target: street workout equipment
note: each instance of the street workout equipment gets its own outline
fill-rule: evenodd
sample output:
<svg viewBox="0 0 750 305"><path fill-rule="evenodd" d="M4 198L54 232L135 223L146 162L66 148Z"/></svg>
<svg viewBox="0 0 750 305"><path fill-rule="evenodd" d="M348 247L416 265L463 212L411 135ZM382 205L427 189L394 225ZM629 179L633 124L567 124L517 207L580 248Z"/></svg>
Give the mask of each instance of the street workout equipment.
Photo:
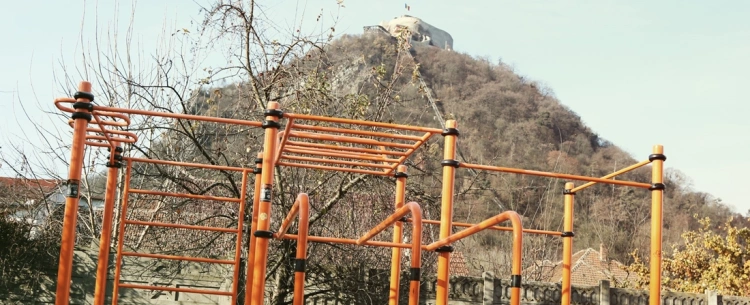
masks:
<svg viewBox="0 0 750 305"><path fill-rule="evenodd" d="M666 159L661 145L655 145L648 159L600 178L466 163L459 162L455 157L459 133L455 119L446 121L443 129L282 112L277 102L268 102L264 122L101 106L95 105L90 83L83 80L73 98L57 98L54 103L58 109L72 114L69 123L73 128L70 169L68 176L56 295L56 305L65 305L69 303L83 155L86 146L106 148L110 151L97 272L94 299L96 305L104 305L118 171L124 164L125 170L120 209L119 229L117 237L112 305L118 304L119 288L155 290L230 296L233 305L238 302L239 277L245 275L245 305L264 305L269 238L297 240L293 304L304 305L304 288L308 241L392 248L389 305L398 305L402 249L411 249L409 305L418 305L421 274L421 253L428 250L438 253L436 305L447 305L452 243L484 230L512 231L511 305L520 305L523 233L563 237L563 267L561 305L571 305L570 284L573 229L573 198L576 193L597 183L603 183L649 189L652 195L650 270L650 305L660 305L661 281L663 178L663 163ZM308 194L300 193L276 232L271 231L274 169L281 166L395 177L395 211L372 229L357 239L308 235L310 208ZM564 193L563 232L523 229L520 215L513 211L505 211L476 224L453 222L454 173L460 168L556 178L588 182L577 187L572 183L566 183ZM130 124L129 115L136 115L237 125L264 129L263 150L257 156L254 168L247 168L129 157L123 157L122 144L137 143L138 137L126 129ZM237 235L234 260L226 260L159 254L128 252L123 248L126 224L130 225L211 231ZM233 277L231 291L120 283L123 256L232 265ZM241 174L242 184L239 198L176 193L131 188L132 167L136 162L236 172ZM149 195L238 203L237 227L228 228L133 220L127 217L129 194ZM420 204L405 201L407 171L404 161L436 134L444 138L441 215L440 220L423 219ZM244 274L240 269L242 240L250 173L254 178L254 185L247 266ZM652 171L652 184L611 179L617 176L650 164ZM429 244L422 244L422 224L440 225L439 240ZM391 225L394 229L392 242L370 240ZM404 222L412 225L411 243L402 243ZM312 125L315 121L350 126L350 128ZM298 227L297 234L287 234L288 229L296 219ZM363 127L378 128L389 132L354 129ZM510 220L511 227L496 226ZM454 227L466 228L453 233Z"/></svg>

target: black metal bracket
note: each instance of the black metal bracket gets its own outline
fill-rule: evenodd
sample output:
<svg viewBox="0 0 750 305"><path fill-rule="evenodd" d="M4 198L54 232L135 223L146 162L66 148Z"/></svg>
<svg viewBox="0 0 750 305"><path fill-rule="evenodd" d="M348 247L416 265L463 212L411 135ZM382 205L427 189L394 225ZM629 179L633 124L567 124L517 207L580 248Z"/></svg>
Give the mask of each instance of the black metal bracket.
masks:
<svg viewBox="0 0 750 305"><path fill-rule="evenodd" d="M297 272L305 272L306 270L306 259L302 259L296 258L295 261L294 271Z"/></svg>
<svg viewBox="0 0 750 305"><path fill-rule="evenodd" d="M666 156L663 154L653 154L649 155L649 161L659 160L664 161L666 161Z"/></svg>
<svg viewBox="0 0 750 305"><path fill-rule="evenodd" d="M563 231L565 232L561 232L561 237L574 237L575 235L575 233L571 231Z"/></svg>
<svg viewBox="0 0 750 305"><path fill-rule="evenodd" d="M420 281L421 277L421 270L418 266L417 268L410 268L410 278L409 276L410 281Z"/></svg>
<svg viewBox="0 0 750 305"><path fill-rule="evenodd" d="M277 129L281 127L281 124L278 122L270 120L266 120L262 123L261 127L264 129L269 128L277 128Z"/></svg>
<svg viewBox="0 0 750 305"><path fill-rule="evenodd" d="M522 286L522 276L520 275L511 275L511 280L510 287L517 288L523 287Z"/></svg>
<svg viewBox="0 0 750 305"><path fill-rule="evenodd" d="M451 166L455 168L457 168L460 166L460 162L456 160L443 160L442 162L441 160L441 165L444 166Z"/></svg>
<svg viewBox="0 0 750 305"><path fill-rule="evenodd" d="M266 231L258 230L254 232L254 236L260 238L273 238L273 232L269 231Z"/></svg>
<svg viewBox="0 0 750 305"><path fill-rule="evenodd" d="M447 245L438 248L433 251L441 253L444 252L452 252L454 251L454 247L451 245Z"/></svg>
<svg viewBox="0 0 750 305"><path fill-rule="evenodd" d="M283 118L284 112L280 110L276 109L266 109L264 112L264 116L272 116L276 117L280 119Z"/></svg>
<svg viewBox="0 0 750 305"><path fill-rule="evenodd" d="M94 96L92 93L79 91L73 95L74 99L85 98L92 102L94 101ZM75 107L75 103L74 106L75 110L76 108ZM89 110L92 111L94 110Z"/></svg>
<svg viewBox="0 0 750 305"><path fill-rule="evenodd" d="M649 187L650 192L651 191L658 190L665 190L666 187L665 184L661 183L652 183L651 187Z"/></svg>
<svg viewBox="0 0 750 305"><path fill-rule="evenodd" d="M92 116L90 113L82 112L75 112L71 114L71 119L75 120L76 119L85 119L90 122L92 118Z"/></svg>
<svg viewBox="0 0 750 305"><path fill-rule="evenodd" d="M442 131L441 135L444 136L452 135L459 136L460 134L458 129L454 128L446 128Z"/></svg>

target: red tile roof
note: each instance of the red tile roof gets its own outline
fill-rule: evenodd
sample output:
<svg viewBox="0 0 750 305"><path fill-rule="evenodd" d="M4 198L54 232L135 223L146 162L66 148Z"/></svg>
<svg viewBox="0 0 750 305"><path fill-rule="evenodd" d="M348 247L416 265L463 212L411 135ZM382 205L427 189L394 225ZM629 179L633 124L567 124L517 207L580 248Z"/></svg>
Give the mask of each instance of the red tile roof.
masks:
<svg viewBox="0 0 750 305"><path fill-rule="evenodd" d="M626 281L633 280L636 275L631 275L626 271L622 269L624 265L617 261L608 259L605 254L603 258L600 252L589 248L572 254L571 280L571 285L586 286L594 286L598 285L600 280L608 280L613 281L615 285ZM549 270L548 275L545 280L551 282L562 282L562 260L553 265L543 264L544 271Z"/></svg>

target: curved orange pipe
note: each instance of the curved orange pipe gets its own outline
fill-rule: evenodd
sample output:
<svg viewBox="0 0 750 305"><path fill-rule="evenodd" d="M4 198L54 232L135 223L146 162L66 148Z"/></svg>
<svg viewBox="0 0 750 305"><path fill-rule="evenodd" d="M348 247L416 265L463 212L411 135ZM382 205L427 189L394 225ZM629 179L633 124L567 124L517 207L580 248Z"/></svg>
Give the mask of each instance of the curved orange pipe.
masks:
<svg viewBox="0 0 750 305"><path fill-rule="evenodd" d="M419 285L421 274L421 256L422 218L421 207L415 202L410 202L395 211L392 215L376 226L356 241L356 245L362 245L367 242L373 237L404 217L408 213L412 213L412 240L411 249L412 253L411 266L409 305L418 305L419 301Z"/></svg>
<svg viewBox="0 0 750 305"><path fill-rule="evenodd" d="M520 305L521 264L522 262L522 242L523 236L522 222L520 217L515 211L506 211L493 217L487 219L466 229L453 234L445 238L426 246L426 250L433 251L440 247L448 245L456 241L474 234L489 228L499 223L510 220L512 225L513 238L512 259L512 266L511 301L510 305Z"/></svg>
<svg viewBox="0 0 750 305"><path fill-rule="evenodd" d="M304 294L305 270L307 243L309 220L309 198L306 193L299 194L286 218L283 221L277 233L273 234L275 238L280 239L284 237L294 217L299 215L298 225L297 244L295 268L295 275L294 294L293 305L304 305Z"/></svg>

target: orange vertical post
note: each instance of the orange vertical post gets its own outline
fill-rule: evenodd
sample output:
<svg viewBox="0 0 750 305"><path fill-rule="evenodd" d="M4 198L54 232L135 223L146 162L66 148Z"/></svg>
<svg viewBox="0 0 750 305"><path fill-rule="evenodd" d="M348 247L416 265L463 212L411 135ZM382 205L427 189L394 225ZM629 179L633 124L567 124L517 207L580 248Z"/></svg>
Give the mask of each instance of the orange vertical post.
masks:
<svg viewBox="0 0 750 305"><path fill-rule="evenodd" d="M392 261L390 281L389 301L388 305L398 305L401 268L401 248L394 247L392 250ZM403 206L405 201L405 188L406 178L408 177L406 165L399 165L395 174L396 180L396 188L395 209L397 210ZM393 243L402 243L403 226L403 222L395 222L393 230Z"/></svg>
<svg viewBox="0 0 750 305"><path fill-rule="evenodd" d="M255 186L253 196L252 214L251 218L250 233L250 239L248 247L247 269L245 293L245 305L250 305L252 301L252 284L254 260L255 249L256 249L255 243L257 239L254 234L257 229L258 215L258 205L260 200L261 178L263 158L263 152L259 152L255 161L256 168L254 170L254 182Z"/></svg>
<svg viewBox="0 0 750 305"><path fill-rule="evenodd" d="M73 105L75 112L71 115L74 122L74 127L71 152L70 165L67 184L65 209L63 223L56 292L56 305L65 305L69 304L69 300L77 222L77 215L80 196L80 184L85 144L86 130L88 123L93 117L88 108L95 97L91 93L91 83L84 81L79 83L78 92L75 93L74 97L76 101Z"/></svg>
<svg viewBox="0 0 750 305"><path fill-rule="evenodd" d="M109 250L111 241L114 206L116 194L118 169L121 167L121 155L122 149L116 141L114 144L115 150L110 152L115 157L109 158L115 162L108 162L106 165L108 168L107 180L103 215L102 222L102 230L100 240L97 269L94 299L94 305L103 305L105 300L106 292L107 273L108 267Z"/></svg>
<svg viewBox="0 0 750 305"><path fill-rule="evenodd" d="M572 238L574 237L573 228L573 206L575 193L571 191L574 187L574 183L565 183L564 198L564 214L562 238L563 238L563 258L562 281L562 286L561 305L571 305L571 276L572 254Z"/></svg>
<svg viewBox="0 0 750 305"><path fill-rule="evenodd" d="M239 267L241 258L242 248L242 243L243 225L245 220L246 206L246 198L248 178L248 171L244 170L242 173L242 182L239 206L239 215L237 231L237 235L235 255L234 262L235 260L235 267L233 271L232 293L231 300L231 304L237 304L238 293L239 289L239 279L241 271Z"/></svg>
<svg viewBox="0 0 750 305"><path fill-rule="evenodd" d="M259 197L257 230L253 233L257 239L255 243L253 268L252 291L252 305L263 305L265 289L265 283L267 267L267 257L269 238L273 238L273 234L270 230L271 210L274 170L276 161L275 156L276 152L277 136L280 126L279 120L283 117L283 113L279 109L279 104L276 102L268 102L268 108L265 112L265 120L262 125L265 130L263 157L261 180L261 188Z"/></svg>
<svg viewBox="0 0 750 305"><path fill-rule="evenodd" d="M127 161L126 170L124 181L123 194L121 200L120 217L119 224L118 237L114 276L112 299L112 305L118 305L118 299L120 280L122 260L122 256L124 244L124 235L126 215L128 204L130 188L130 183L133 161Z"/></svg>
<svg viewBox="0 0 750 305"><path fill-rule="evenodd" d="M663 183L663 164L666 159L662 145L655 145L649 158L652 163L652 185L650 189L652 198L651 221L650 271L650 276L649 289L650 287L649 302L650 305L661 305L661 299L662 246L663 202L663 191L666 187Z"/></svg>
<svg viewBox="0 0 750 305"><path fill-rule="evenodd" d="M447 238L451 235L452 229L452 219L455 169L459 166L459 162L455 158L456 144L458 133L456 120L447 120L446 127L442 134L444 137L444 160L440 163L443 167L442 186L441 222L439 236L441 240ZM447 245L434 250L439 253L437 277L436 298L436 305L448 305L450 255L453 249L451 245Z"/></svg>
<svg viewBox="0 0 750 305"><path fill-rule="evenodd" d="M298 237L297 244L295 266L295 279L294 288L293 305L304 305L305 297L304 287L305 285L306 259L309 220L309 200L307 194L301 194L298 196L299 206Z"/></svg>

